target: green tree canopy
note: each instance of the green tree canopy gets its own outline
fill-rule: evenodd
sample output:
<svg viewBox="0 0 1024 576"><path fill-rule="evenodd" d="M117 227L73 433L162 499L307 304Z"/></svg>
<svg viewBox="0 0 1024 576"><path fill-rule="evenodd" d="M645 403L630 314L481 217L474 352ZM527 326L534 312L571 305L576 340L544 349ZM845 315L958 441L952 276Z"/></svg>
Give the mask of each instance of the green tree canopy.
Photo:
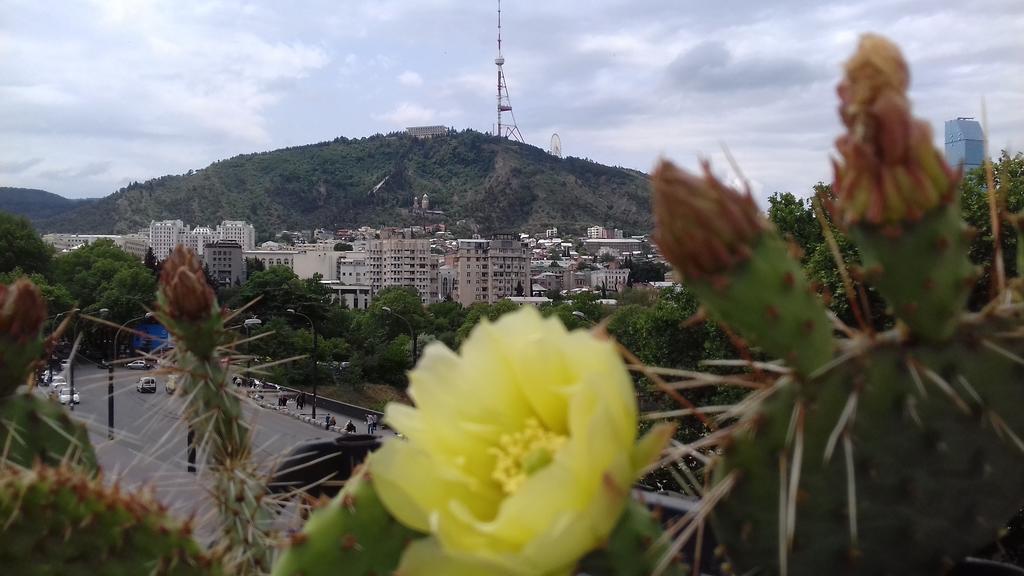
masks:
<svg viewBox="0 0 1024 576"><path fill-rule="evenodd" d="M0 212L0 245L4 246L0 254L0 273L13 271L17 268L26 273L47 273L53 253L51 248L42 241L27 219L22 217Z"/></svg>

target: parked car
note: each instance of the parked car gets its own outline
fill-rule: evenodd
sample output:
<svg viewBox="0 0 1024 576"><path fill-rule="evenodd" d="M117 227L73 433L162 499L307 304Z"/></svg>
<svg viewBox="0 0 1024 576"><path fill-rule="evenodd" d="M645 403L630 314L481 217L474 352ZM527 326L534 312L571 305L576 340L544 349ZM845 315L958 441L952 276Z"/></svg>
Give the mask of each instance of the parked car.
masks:
<svg viewBox="0 0 1024 576"><path fill-rule="evenodd" d="M80 396L77 390L72 395L70 386L60 388L58 395L58 400L60 404L68 404L70 400L74 404L80 404Z"/></svg>
<svg viewBox="0 0 1024 576"><path fill-rule="evenodd" d="M142 377L138 380L136 388L138 392L143 393L155 393L157 388L156 379L152 377Z"/></svg>
<svg viewBox="0 0 1024 576"><path fill-rule="evenodd" d="M55 375L50 379L49 384L52 386L60 387L68 384L64 376L60 375Z"/></svg>
<svg viewBox="0 0 1024 576"><path fill-rule="evenodd" d="M143 370L148 370L152 368L151 364L144 360L136 360L127 364L126 366L128 369Z"/></svg>
<svg viewBox="0 0 1024 576"><path fill-rule="evenodd" d="M166 394L174 394L176 390L176 379L174 375L171 375L165 382L165 386L164 386Z"/></svg>

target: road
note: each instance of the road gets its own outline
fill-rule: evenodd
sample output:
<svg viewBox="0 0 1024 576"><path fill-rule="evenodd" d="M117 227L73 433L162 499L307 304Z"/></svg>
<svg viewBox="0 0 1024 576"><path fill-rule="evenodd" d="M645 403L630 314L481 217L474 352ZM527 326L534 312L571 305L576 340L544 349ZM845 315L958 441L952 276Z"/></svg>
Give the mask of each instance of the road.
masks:
<svg viewBox="0 0 1024 576"><path fill-rule="evenodd" d="M87 424L98 457L106 477L130 489L148 487L181 518L194 514L200 517L211 508L204 492L202 453L197 456L198 476L187 471L187 430L181 415L185 400L165 393L164 386L167 376L157 372L117 368L114 373L115 431L112 439L108 438L107 420L108 408L108 371L80 361L75 367L75 388L82 402L74 407L73 416ZM259 407L249 399L245 399L245 417L254 432L254 456L261 468L269 471L279 459L298 443L315 438L333 437L337 434L276 412ZM154 376L157 381L157 393L138 393L135 386L139 376ZM44 395L49 388L43 387L37 390Z"/></svg>

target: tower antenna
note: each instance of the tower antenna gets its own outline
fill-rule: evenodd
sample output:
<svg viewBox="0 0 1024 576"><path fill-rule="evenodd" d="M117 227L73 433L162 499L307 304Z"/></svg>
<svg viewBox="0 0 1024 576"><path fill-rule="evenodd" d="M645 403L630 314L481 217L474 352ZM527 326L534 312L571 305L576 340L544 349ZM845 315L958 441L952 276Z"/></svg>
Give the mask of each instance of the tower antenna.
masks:
<svg viewBox="0 0 1024 576"><path fill-rule="evenodd" d="M495 134L500 137L511 138L524 144L524 140L517 125L510 101L507 86L503 71L504 59L501 49L501 0L498 0L497 56L494 61L497 67L497 125ZM507 111L511 119L511 124L503 123L503 115Z"/></svg>

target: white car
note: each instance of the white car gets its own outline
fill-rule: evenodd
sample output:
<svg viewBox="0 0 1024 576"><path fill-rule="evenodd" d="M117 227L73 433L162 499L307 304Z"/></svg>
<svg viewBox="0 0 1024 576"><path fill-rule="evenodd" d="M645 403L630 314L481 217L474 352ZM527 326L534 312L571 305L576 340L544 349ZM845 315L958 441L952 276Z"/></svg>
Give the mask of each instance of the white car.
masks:
<svg viewBox="0 0 1024 576"><path fill-rule="evenodd" d="M136 360L127 364L126 367L129 369L148 370L152 367L149 363L144 360Z"/></svg>
<svg viewBox="0 0 1024 576"><path fill-rule="evenodd" d="M60 404L66 404L70 401L75 404L80 404L80 395L76 390L72 396L70 387L61 387L58 393L58 400Z"/></svg>
<svg viewBox="0 0 1024 576"><path fill-rule="evenodd" d="M157 389L156 379L152 377L145 376L140 378L137 383L137 391L141 393L155 393Z"/></svg>
<svg viewBox="0 0 1024 576"><path fill-rule="evenodd" d="M53 376L49 383L50 385L55 387L59 387L67 385L67 382L64 376L58 374Z"/></svg>

